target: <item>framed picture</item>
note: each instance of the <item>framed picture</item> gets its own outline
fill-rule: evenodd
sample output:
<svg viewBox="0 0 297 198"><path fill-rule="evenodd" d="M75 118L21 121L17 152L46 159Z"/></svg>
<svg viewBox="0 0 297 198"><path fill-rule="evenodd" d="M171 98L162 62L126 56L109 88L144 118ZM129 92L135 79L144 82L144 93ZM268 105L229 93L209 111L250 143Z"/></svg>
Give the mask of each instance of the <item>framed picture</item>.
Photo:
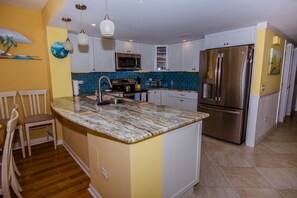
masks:
<svg viewBox="0 0 297 198"><path fill-rule="evenodd" d="M281 73L282 59L282 52L279 50L272 48L270 50L269 62L269 66L268 73L270 75L279 75Z"/></svg>

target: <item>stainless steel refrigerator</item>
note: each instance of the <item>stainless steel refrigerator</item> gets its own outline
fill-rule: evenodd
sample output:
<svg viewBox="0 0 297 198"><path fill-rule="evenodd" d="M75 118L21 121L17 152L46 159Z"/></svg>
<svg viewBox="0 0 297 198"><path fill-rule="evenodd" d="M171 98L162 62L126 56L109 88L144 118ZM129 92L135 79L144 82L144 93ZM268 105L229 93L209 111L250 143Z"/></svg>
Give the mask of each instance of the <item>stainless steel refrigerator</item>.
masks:
<svg viewBox="0 0 297 198"><path fill-rule="evenodd" d="M245 142L245 135L247 119L248 102L252 69L253 57L253 46L239 46L237 47L233 47L208 50L200 52L199 84L198 89L199 94L198 105L198 111L209 113L211 116L203 121L203 125L202 132L207 135L238 144Z"/></svg>

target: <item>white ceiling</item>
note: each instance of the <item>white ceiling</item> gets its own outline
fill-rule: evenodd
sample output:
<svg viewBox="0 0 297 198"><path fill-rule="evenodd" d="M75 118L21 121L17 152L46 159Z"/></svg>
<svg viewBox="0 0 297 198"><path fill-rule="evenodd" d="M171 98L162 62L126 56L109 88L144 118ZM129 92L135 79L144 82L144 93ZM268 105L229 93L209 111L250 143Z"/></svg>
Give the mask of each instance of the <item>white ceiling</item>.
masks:
<svg viewBox="0 0 297 198"><path fill-rule="evenodd" d="M41 11L45 5L48 0L0 0L0 4L3 4L11 6L19 7L23 8L27 8Z"/></svg>
<svg viewBox="0 0 297 198"><path fill-rule="evenodd" d="M108 14L110 18L115 24L115 39L122 40L128 40L132 39L136 42L155 44L167 44L180 42L184 39L189 40L193 40L203 38L205 34L213 33L257 24L258 22L267 21L297 43L297 0L199 0L145 0L141 1L137 0L108 0L108 5L109 9ZM75 8L75 4L82 3L87 6L87 10L83 12L84 31L89 35L96 36L101 36L99 25L104 17L105 0L69 0L66 4L50 23L49 26L61 27L65 28L65 23L61 21L61 17L69 17L73 20L69 25L70 32L77 33L80 31L80 12ZM24 0L0 0L0 3L5 2L24 2ZM25 0L26 4L34 3L41 2L41 0ZM91 23L96 23L98 27L92 27Z"/></svg>

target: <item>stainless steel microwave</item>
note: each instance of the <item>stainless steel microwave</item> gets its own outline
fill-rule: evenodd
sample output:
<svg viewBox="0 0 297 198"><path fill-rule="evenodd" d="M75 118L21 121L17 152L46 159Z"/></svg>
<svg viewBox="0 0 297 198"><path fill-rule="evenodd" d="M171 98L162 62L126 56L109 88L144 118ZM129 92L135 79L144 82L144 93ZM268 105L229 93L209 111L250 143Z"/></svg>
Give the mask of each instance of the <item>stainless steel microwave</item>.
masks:
<svg viewBox="0 0 297 198"><path fill-rule="evenodd" d="M118 71L126 71L141 70L141 55L139 54L120 53L119 53L115 53L115 57L116 69Z"/></svg>

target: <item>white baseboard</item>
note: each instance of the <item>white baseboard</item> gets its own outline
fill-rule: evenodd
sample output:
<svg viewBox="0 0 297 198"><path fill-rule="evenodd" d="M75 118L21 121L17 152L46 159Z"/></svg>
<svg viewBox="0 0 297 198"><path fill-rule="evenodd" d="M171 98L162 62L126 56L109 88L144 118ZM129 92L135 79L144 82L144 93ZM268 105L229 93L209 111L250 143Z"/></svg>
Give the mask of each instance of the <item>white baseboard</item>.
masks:
<svg viewBox="0 0 297 198"><path fill-rule="evenodd" d="M64 147L76 162L81 168L90 179L90 174L88 166L82 161L79 157L71 148L65 141L63 141L63 145Z"/></svg>
<svg viewBox="0 0 297 198"><path fill-rule="evenodd" d="M90 194L91 194L93 198L102 198L102 197L95 189L90 183L89 186L88 190Z"/></svg>

